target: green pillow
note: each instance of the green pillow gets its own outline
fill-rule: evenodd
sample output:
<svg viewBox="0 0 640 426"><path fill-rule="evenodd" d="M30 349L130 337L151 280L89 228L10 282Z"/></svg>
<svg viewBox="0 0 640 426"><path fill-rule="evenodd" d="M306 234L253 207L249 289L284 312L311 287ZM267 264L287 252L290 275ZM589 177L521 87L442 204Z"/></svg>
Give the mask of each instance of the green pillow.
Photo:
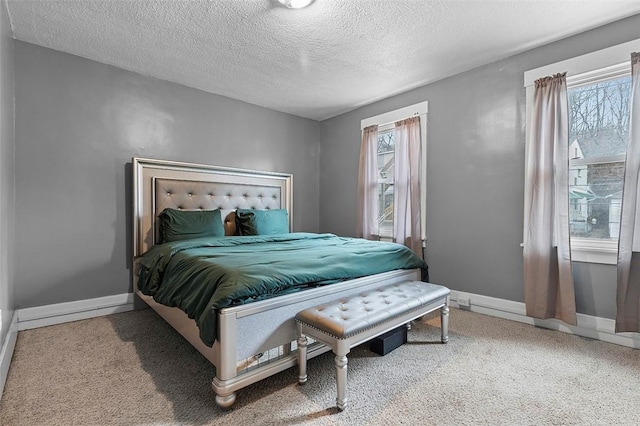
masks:
<svg viewBox="0 0 640 426"><path fill-rule="evenodd" d="M225 235L220 209L212 210L179 210L168 208L159 213L161 239L163 243L188 239L204 237L216 237Z"/></svg>
<svg viewBox="0 0 640 426"><path fill-rule="evenodd" d="M237 231L239 235L269 235L289 233L289 223L287 209L254 210L250 209L238 209L236 212L236 221Z"/></svg>

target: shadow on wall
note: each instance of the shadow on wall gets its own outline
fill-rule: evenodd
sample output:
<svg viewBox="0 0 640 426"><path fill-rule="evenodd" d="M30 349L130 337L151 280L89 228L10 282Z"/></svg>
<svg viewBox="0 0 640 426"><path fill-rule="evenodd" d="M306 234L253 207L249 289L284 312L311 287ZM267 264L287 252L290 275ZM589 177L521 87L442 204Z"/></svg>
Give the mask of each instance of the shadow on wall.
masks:
<svg viewBox="0 0 640 426"><path fill-rule="evenodd" d="M124 166L123 182L118 181L120 180L116 176L116 188L121 187L120 184L124 185L124 205L117 207L118 214L125 211L125 216L124 220L125 226L125 250L126 268L129 272L129 283L128 292L133 292L133 233L133 175L132 163L128 162ZM116 245L112 254L112 262L117 256L117 245ZM122 220L117 220L117 223L122 223Z"/></svg>
<svg viewBox="0 0 640 426"><path fill-rule="evenodd" d="M132 223L132 165L130 161L124 164L119 160L115 169L122 173L115 173L116 187L125 189L115 191L115 206L116 216L110 227L110 231L100 230L99 235L113 235L114 243L108 259L105 257L93 256L93 266L87 267L79 262L74 262L73 253L67 253L68 263L66 267L69 275L60 274L56 279L40 285L25 286L22 290L22 301L39 300L41 305L53 304L88 299L133 292ZM73 247L74 250L87 250L91 248ZM25 308L35 306L26 304L18 307Z"/></svg>

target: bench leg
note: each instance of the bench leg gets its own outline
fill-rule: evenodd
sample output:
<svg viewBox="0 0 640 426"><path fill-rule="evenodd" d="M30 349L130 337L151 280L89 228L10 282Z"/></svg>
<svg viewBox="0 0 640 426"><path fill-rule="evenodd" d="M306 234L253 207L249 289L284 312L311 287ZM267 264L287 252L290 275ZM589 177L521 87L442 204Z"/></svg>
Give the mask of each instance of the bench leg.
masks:
<svg viewBox="0 0 640 426"><path fill-rule="evenodd" d="M307 349L308 341L306 336L300 335L297 340L298 362L299 370L298 383L303 386L307 381Z"/></svg>
<svg viewBox="0 0 640 426"><path fill-rule="evenodd" d="M347 367L348 361L345 355L340 356L336 354L335 358L336 372L337 396L336 401L337 407L340 411L344 410L347 404L346 391L347 371Z"/></svg>
<svg viewBox="0 0 640 426"><path fill-rule="evenodd" d="M449 311L449 306L445 305L440 308L441 312L441 339L442 343L447 343L449 339L448 336Z"/></svg>

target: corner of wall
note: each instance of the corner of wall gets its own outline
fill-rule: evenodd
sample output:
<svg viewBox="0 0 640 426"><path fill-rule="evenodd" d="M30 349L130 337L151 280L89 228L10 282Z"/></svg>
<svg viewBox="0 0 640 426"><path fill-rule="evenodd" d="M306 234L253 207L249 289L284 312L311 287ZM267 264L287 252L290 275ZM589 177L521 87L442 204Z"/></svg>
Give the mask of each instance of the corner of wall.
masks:
<svg viewBox="0 0 640 426"><path fill-rule="evenodd" d="M17 313L14 313L8 328L9 328L5 338L2 342L2 346L0 348L0 400L1 400L9 369L17 338L18 331L17 320Z"/></svg>
<svg viewBox="0 0 640 426"><path fill-rule="evenodd" d="M15 101L14 40L7 0L1 0L0 11L0 97L0 233L0 313L2 317L0 321L0 342L4 342L11 337L10 327L15 316L14 285L14 267L15 221L15 177L14 173L15 155Z"/></svg>

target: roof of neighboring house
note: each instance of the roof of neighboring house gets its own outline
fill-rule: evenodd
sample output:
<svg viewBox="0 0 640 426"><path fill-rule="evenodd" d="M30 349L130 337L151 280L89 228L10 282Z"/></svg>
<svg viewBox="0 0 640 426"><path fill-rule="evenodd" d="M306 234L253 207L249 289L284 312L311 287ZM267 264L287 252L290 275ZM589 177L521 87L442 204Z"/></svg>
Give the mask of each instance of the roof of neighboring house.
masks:
<svg viewBox="0 0 640 426"><path fill-rule="evenodd" d="M621 136L612 131L601 131L598 135L594 136L588 135L574 135L570 140L577 141L584 157L582 158L592 158L613 155L626 154L628 140L627 136Z"/></svg>

